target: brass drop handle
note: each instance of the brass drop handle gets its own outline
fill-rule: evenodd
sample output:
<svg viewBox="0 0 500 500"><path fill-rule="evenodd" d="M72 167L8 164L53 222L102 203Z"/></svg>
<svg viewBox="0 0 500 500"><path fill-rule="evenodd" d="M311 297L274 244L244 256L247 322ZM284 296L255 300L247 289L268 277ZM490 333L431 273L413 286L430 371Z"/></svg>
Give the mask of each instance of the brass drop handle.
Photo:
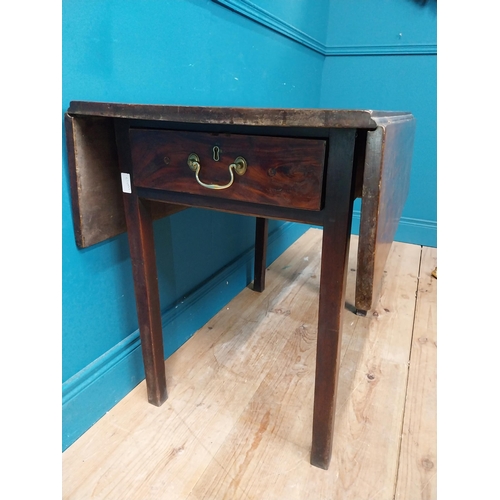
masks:
<svg viewBox="0 0 500 500"><path fill-rule="evenodd" d="M219 190L228 188L232 185L234 181L234 177L233 170L240 176L246 172L247 168L247 162L243 157L239 156L229 166L230 179L229 183L225 185L207 184L201 181L199 177L201 166L199 156L195 153L191 153L188 157L187 163L190 168L195 172L195 176L198 183L202 186L209 189L214 189Z"/></svg>

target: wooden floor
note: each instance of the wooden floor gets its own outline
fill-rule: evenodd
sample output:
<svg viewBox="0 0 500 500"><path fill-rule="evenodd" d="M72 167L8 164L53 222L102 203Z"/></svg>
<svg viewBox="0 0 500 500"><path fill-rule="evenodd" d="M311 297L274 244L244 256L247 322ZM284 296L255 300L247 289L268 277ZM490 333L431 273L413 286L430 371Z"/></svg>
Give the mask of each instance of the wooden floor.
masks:
<svg viewBox="0 0 500 500"><path fill-rule="evenodd" d="M394 242L389 259L382 294L377 307L364 318L353 314L357 237L352 238L333 455L328 472L309 465L311 437L320 258L322 230L311 229L268 268L266 290L261 294L245 289L166 361L169 400L159 409L147 403L145 383L140 384L63 454L63 499L164 500L203 499L310 500L413 500L436 499L436 280L430 276L436 265L436 249Z"/></svg>

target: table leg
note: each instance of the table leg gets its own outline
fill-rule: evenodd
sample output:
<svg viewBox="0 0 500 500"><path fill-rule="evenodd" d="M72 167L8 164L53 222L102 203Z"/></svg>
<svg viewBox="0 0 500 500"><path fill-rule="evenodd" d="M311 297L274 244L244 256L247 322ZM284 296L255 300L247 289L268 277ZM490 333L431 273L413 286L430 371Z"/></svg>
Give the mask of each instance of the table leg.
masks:
<svg viewBox="0 0 500 500"><path fill-rule="evenodd" d="M268 219L257 217L256 220L255 256L254 277L254 291L263 292L265 288L266 260L268 236Z"/></svg>
<svg viewBox="0 0 500 500"><path fill-rule="evenodd" d="M354 193L353 160L355 130L333 129L330 134L324 215L320 289L317 350L311 464L327 470L331 459L340 355L347 269Z"/></svg>
<svg viewBox="0 0 500 500"><path fill-rule="evenodd" d="M151 213L138 196L134 194L123 194L134 282L137 311L143 358L146 378L148 400L152 405L160 406L167 398L166 382L161 317L152 220Z"/></svg>

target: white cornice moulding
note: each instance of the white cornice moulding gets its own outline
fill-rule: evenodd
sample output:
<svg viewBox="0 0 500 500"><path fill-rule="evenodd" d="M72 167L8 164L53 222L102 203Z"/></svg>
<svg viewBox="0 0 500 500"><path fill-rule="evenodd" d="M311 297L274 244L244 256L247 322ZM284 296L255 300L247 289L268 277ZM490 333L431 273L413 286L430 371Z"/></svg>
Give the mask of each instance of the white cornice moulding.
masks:
<svg viewBox="0 0 500 500"><path fill-rule="evenodd" d="M324 56L352 56L375 55L437 55L437 44L398 44L364 45L328 46L317 39L300 30L271 13L248 0L212 0L212 1L230 9L256 22L297 42L306 47L319 53Z"/></svg>

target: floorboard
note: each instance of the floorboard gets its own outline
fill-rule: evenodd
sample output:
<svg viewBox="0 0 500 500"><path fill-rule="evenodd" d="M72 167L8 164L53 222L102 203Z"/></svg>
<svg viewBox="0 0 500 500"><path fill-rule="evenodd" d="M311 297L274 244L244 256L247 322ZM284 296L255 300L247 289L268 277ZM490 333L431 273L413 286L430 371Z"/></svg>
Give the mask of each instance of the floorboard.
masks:
<svg viewBox="0 0 500 500"><path fill-rule="evenodd" d="M435 415L436 351L436 280L429 275L435 264L435 249L394 242L388 261L381 297L376 307L365 318L353 314L357 237L353 237L350 254L333 456L328 472L309 465L322 230L312 228L270 266L263 294L246 288L166 361L169 400L160 408L147 404L145 382L141 383L77 441L63 453L63 499L172 500L239 499L398 500L436 499Z"/></svg>
<svg viewBox="0 0 500 500"><path fill-rule="evenodd" d="M437 280L430 275L437 265L437 253L435 248L423 248L419 285L416 304L415 322L411 353L410 369L403 429L396 499L401 500L409 499L422 500L430 500L436 498L437 481L436 460L436 423L437 413L436 406L437 322L437 301L436 296Z"/></svg>

